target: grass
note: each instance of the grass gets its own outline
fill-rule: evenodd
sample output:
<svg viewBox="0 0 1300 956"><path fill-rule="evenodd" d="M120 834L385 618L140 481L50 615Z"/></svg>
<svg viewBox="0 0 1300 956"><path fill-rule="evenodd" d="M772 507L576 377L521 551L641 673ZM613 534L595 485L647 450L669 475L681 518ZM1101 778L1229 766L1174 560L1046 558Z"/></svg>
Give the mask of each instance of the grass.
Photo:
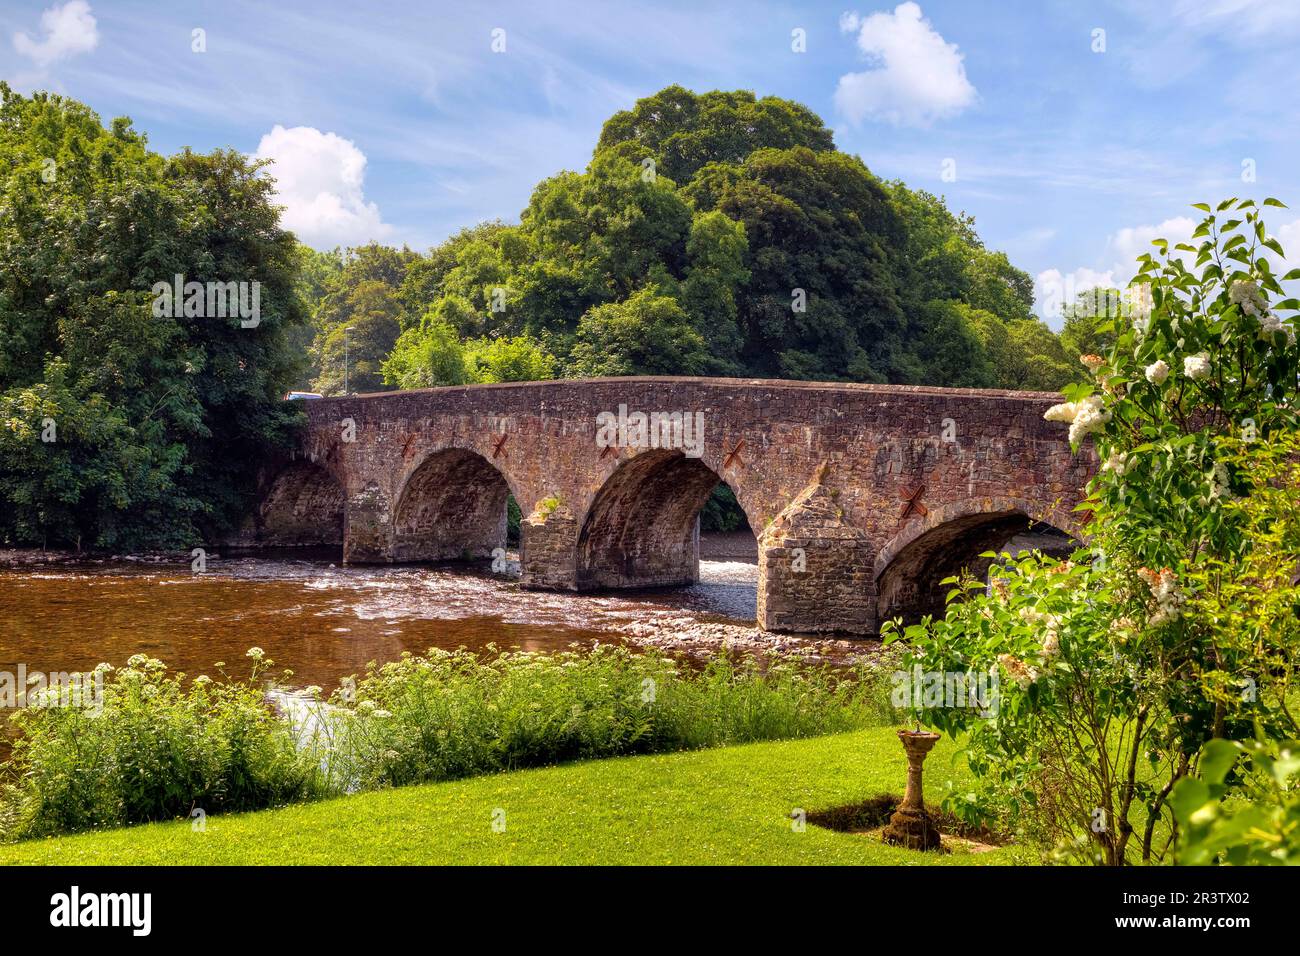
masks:
<svg viewBox="0 0 1300 956"><path fill-rule="evenodd" d="M0 845L0 864L200 864L1007 864L1034 860L1026 848L1008 847L985 853L921 854L890 847L868 836L836 833L810 825L796 833L788 816L794 808L824 809L903 787L906 765L893 728L879 728L805 740L752 744L680 753L605 759L362 794L274 810L207 818L205 832L194 832L187 820ZM950 762L955 749L945 738L927 760L927 798L938 802L946 777L962 777L960 765ZM505 810L505 832L493 832L492 814Z"/></svg>

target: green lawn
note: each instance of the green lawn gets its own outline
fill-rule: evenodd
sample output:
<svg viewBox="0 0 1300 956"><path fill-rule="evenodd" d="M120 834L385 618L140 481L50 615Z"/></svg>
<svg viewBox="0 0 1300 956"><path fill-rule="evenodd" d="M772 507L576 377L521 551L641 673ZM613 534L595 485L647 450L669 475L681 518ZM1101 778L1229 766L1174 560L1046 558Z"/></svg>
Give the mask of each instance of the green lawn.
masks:
<svg viewBox="0 0 1300 956"><path fill-rule="evenodd" d="M884 728L801 741L756 744L685 753L600 760L354 796L263 812L208 818L206 832L195 832L183 821L0 846L0 864L736 864L992 864L1025 861L1025 850L1003 849L981 854L924 855L893 848L866 836L836 833L810 826L796 833L787 815L795 808L823 809L883 792L901 792L906 765L893 729ZM953 750L945 739L929 758L930 796L939 798ZM492 814L498 808L505 811L505 832L493 832Z"/></svg>

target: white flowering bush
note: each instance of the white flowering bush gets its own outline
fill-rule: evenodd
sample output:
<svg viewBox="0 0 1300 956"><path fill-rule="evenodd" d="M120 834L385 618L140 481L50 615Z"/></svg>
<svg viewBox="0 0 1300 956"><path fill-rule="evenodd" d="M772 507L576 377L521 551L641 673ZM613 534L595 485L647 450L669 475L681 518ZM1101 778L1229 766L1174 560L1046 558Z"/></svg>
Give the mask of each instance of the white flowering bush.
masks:
<svg viewBox="0 0 1300 956"><path fill-rule="evenodd" d="M1211 740L1296 735L1287 707L1291 667L1267 666L1300 653L1300 637L1285 622L1296 606L1294 581L1281 574L1263 575L1259 567L1293 570L1300 556L1295 537L1269 537L1262 532L1287 498L1274 496L1282 463L1295 454L1297 374L1300 369L1294 314L1300 303L1286 296L1281 283L1300 278L1300 269L1276 276L1272 264L1285 258L1252 200L1232 200L1200 208L1206 215L1187 245L1155 241L1155 252L1139 257L1136 284L1148 286L1147 310L1115 318L1110 354L1080 356L1092 380L1069 388L1045 418L1068 426L1069 441L1100 460L1083 506L1084 543L1066 563L1034 556L997 565L991 591L982 580L954 579L946 616L886 634L907 639L914 663L942 672L995 668L1002 676L999 705L987 719L967 710L933 708L915 715L931 726L965 738L967 757L982 785L974 792L950 794L951 808L970 815L1001 814L1068 857L1112 864L1170 859L1179 831L1169 800L1177 784L1195 774L1202 746ZM1281 593L1265 610L1247 600L1252 588Z"/></svg>
<svg viewBox="0 0 1300 956"><path fill-rule="evenodd" d="M253 663L247 680L196 678L168 671L163 662L139 653L121 667L99 666L104 676L101 707L18 708L10 717L19 732L9 759L0 765L0 840L45 836L57 833L185 817L196 807L210 813L256 810L321 794L317 755L298 749L292 729L267 703L261 683L272 662L250 651Z"/></svg>

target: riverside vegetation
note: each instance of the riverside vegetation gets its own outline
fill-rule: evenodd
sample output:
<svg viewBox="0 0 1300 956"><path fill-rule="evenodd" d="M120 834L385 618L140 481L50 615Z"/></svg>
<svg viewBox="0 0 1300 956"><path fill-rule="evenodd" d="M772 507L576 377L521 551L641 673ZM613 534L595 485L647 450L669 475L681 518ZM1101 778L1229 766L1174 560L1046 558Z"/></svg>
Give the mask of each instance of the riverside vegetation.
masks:
<svg viewBox="0 0 1300 956"><path fill-rule="evenodd" d="M102 711L72 708L26 709L14 715L20 733L9 761L1 767L0 836L12 840L206 814L258 809L352 792L447 780L572 760L695 749L753 741L812 737L882 724L889 718L887 685L872 671L842 672L773 659L736 662L721 656L689 669L668 656L600 644L594 650L547 655L524 652L469 653L436 650L377 666L323 700L318 688L307 688L305 705L278 714L268 705L263 685L272 663L252 648L248 677L212 679L169 672L161 661L137 655L123 669L106 669Z"/></svg>

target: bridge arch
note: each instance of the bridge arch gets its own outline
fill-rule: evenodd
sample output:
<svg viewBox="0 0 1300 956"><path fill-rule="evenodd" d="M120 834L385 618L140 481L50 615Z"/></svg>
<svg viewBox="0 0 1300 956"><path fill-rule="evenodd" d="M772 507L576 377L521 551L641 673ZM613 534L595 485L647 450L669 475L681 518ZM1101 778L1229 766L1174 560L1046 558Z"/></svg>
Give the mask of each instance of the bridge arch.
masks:
<svg viewBox="0 0 1300 956"><path fill-rule="evenodd" d="M914 623L926 614L942 617L949 587L939 583L965 569L979 576L986 574L992 559L978 557L985 552L998 552L1019 535L1035 535L1032 545L1048 553L1066 554L1076 547L1080 529L1073 514L1056 507L1045 507L1020 497L999 497L960 501L930 509L925 516L912 521L881 548L876 557L873 575L877 597L877 621L901 618L905 624Z"/></svg>
<svg viewBox="0 0 1300 956"><path fill-rule="evenodd" d="M431 452L409 471L396 494L393 511L390 559L395 562L477 560L491 557L495 548L505 548L507 541L507 503L513 491L503 472L477 451L452 446Z"/></svg>
<svg viewBox="0 0 1300 956"><path fill-rule="evenodd" d="M653 449L622 460L594 494L582 520L577 540L576 584L579 589L674 586L692 584L699 580L699 517L714 488L724 482L733 491L751 529L758 527L740 489L699 458L688 457L680 450Z"/></svg>
<svg viewBox="0 0 1300 956"><path fill-rule="evenodd" d="M288 464L277 473L262 498L255 516L255 538L258 545L266 547L303 547L342 546L346 535L346 494L343 486L329 469L308 459L299 459Z"/></svg>

